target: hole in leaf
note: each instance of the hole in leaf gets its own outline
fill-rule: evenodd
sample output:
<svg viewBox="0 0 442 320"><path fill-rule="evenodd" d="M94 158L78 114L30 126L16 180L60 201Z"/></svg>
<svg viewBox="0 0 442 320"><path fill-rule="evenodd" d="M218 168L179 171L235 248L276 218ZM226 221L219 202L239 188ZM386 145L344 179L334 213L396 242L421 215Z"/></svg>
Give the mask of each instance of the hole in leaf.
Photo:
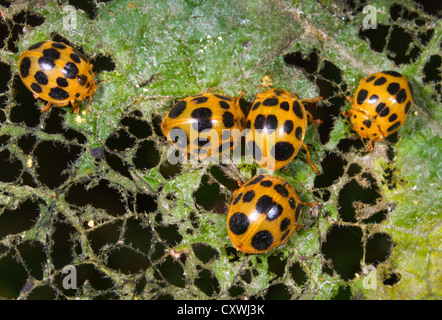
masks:
<svg viewBox="0 0 442 320"><path fill-rule="evenodd" d="M74 145L67 146L57 141L41 141L33 151L33 155L37 161L36 170L38 179L44 184L50 188L56 188L66 181L70 174L66 170L70 164L74 163L81 154L82 148Z"/></svg>
<svg viewBox="0 0 442 320"><path fill-rule="evenodd" d="M302 286L306 283L308 279L308 275L307 274L301 266L299 262L297 262L290 266L290 267L289 271L291 275L293 280L300 286Z"/></svg>
<svg viewBox="0 0 442 320"><path fill-rule="evenodd" d="M133 162L136 168L140 170L150 169L157 166L161 158L159 150L157 149L154 141L143 141L139 146L137 150L133 159Z"/></svg>
<svg viewBox="0 0 442 320"><path fill-rule="evenodd" d="M384 276L383 284L386 285L392 286L397 283L401 280L401 275L398 273L394 272L390 272L385 275Z"/></svg>
<svg viewBox="0 0 442 320"><path fill-rule="evenodd" d="M205 210L209 211L213 211L216 213L225 213L227 208L226 201L226 196L220 192L220 187L218 183L213 182L209 182L209 178L206 174L201 178L201 183L199 187L193 194L196 204L202 206Z"/></svg>
<svg viewBox="0 0 442 320"><path fill-rule="evenodd" d="M106 141L106 146L110 149L114 151L123 151L134 147L136 139L127 133L125 130L120 128L109 136Z"/></svg>
<svg viewBox="0 0 442 320"><path fill-rule="evenodd" d="M28 275L26 271L20 263L16 261L13 257L7 256L0 259L0 275L8 275L2 277L2 281L0 281L0 297L7 299L13 299L17 298L19 294L21 289L25 283Z"/></svg>
<svg viewBox="0 0 442 320"><path fill-rule="evenodd" d="M110 182L106 180L100 180L98 184L92 187L88 187L87 184L81 184L79 183L71 185L67 192L66 199L67 202L75 206L84 206L91 205L98 209L103 209L107 211L107 213L113 216L118 216L126 214L126 208L124 199L119 191L110 185Z"/></svg>
<svg viewBox="0 0 442 320"><path fill-rule="evenodd" d="M185 284L185 279L183 267L171 257L169 255L158 267L157 269L166 280L171 284L178 287L184 288Z"/></svg>
<svg viewBox="0 0 442 320"><path fill-rule="evenodd" d="M207 245L202 243L195 243L197 244L192 244L192 248L197 258L203 262L204 263L208 263L213 260L218 259L219 255L218 251Z"/></svg>
<svg viewBox="0 0 442 320"><path fill-rule="evenodd" d="M0 151L0 181L7 182L12 182L19 178L21 171L22 173L23 167L21 161L12 156L9 150L5 149L5 150Z"/></svg>
<svg viewBox="0 0 442 320"><path fill-rule="evenodd" d="M121 121L122 125L127 127L127 130L133 135L139 139L144 139L152 135L152 129L149 123L138 118L128 117L124 117Z"/></svg>
<svg viewBox="0 0 442 320"><path fill-rule="evenodd" d="M264 299L269 300L287 300L291 299L291 295L289 290L286 285L282 284L283 283L280 283L269 286L265 295L264 294Z"/></svg>
<svg viewBox="0 0 442 320"><path fill-rule="evenodd" d="M179 244L182 240L183 238L179 232L179 229L177 225L170 225L166 226L157 226L155 229L165 245L169 247L174 247Z"/></svg>
<svg viewBox="0 0 442 320"><path fill-rule="evenodd" d="M391 252L392 246L392 242L391 238L388 234L384 233L376 233L368 238L366 244L365 263L375 266L385 261L389 258Z"/></svg>
<svg viewBox="0 0 442 320"><path fill-rule="evenodd" d="M94 0L69 0L69 5L75 6L74 7L78 10L80 10L84 11L87 15L89 19L95 19L97 15L98 11Z"/></svg>
<svg viewBox="0 0 442 320"><path fill-rule="evenodd" d="M197 278L196 278L194 282L195 286L199 288L202 291L208 296L210 297L215 294L218 294L220 290L219 283L217 279L211 271L207 269L202 269L199 273Z"/></svg>
<svg viewBox="0 0 442 320"><path fill-rule="evenodd" d="M2 238L9 234L16 234L24 231L29 229L33 226L39 215L40 211L40 206L39 202L34 202L30 200L27 200L19 204L20 205L15 209L9 209L7 208L3 210L0 216L0 238Z"/></svg>
<svg viewBox="0 0 442 320"><path fill-rule="evenodd" d="M149 259L145 256L138 252L130 248L126 247L118 247L113 249L109 253L107 263L108 267L123 273L126 274L132 274L137 273L148 268L151 264Z"/></svg>
<svg viewBox="0 0 442 320"><path fill-rule="evenodd" d="M150 227L143 226L137 219L131 218L126 221L126 230L124 235L125 239L125 243L143 252L148 252L151 247L151 243L153 235Z"/></svg>
<svg viewBox="0 0 442 320"><path fill-rule="evenodd" d="M344 174L344 167L348 163L338 154L327 150L325 156L322 161L321 165L323 173L315 177L314 184L315 188L326 188L330 186L340 177Z"/></svg>
<svg viewBox="0 0 442 320"><path fill-rule="evenodd" d="M361 268L360 263L363 256L362 235L362 231L359 227L349 226L342 227L334 225L328 230L326 240L322 245L321 249L324 255L327 259L331 259L333 268L345 281L352 279L356 274L361 272Z"/></svg>

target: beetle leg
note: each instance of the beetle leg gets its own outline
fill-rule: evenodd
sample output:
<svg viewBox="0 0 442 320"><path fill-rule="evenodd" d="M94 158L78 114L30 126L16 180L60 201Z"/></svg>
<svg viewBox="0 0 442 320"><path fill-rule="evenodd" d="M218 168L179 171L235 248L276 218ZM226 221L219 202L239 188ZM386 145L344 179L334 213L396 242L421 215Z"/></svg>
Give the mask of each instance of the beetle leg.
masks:
<svg viewBox="0 0 442 320"><path fill-rule="evenodd" d="M306 159L307 165L308 163L317 174L319 173L319 172L315 165L314 164L310 162L310 153L307 146L303 141L301 145L301 146L306 152Z"/></svg>
<svg viewBox="0 0 442 320"><path fill-rule="evenodd" d="M309 124L310 123L314 123L319 124L323 123L323 121L319 119L314 119L312 114L310 112L306 111Z"/></svg>
<svg viewBox="0 0 442 320"><path fill-rule="evenodd" d="M323 99L323 97L318 97L314 99L304 99L302 100L303 104L305 102L309 103L313 103L319 101Z"/></svg>
<svg viewBox="0 0 442 320"><path fill-rule="evenodd" d="M49 103L42 109L41 110L40 112L42 113L46 111L51 107L52 103L51 102L47 102Z"/></svg>
<svg viewBox="0 0 442 320"><path fill-rule="evenodd" d="M71 102L74 108L73 112L74 114L78 113L79 109L79 105L77 101L73 101L75 102Z"/></svg>
<svg viewBox="0 0 442 320"><path fill-rule="evenodd" d="M307 206L312 207L316 206L320 203L318 202L314 202L310 203L300 202L303 206Z"/></svg>

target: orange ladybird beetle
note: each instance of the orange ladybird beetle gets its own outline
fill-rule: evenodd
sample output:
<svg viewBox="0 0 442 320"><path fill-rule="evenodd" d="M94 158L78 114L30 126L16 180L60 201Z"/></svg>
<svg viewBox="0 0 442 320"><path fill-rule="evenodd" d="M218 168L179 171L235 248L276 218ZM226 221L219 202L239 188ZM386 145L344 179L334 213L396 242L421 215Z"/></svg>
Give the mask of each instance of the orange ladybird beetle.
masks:
<svg viewBox="0 0 442 320"><path fill-rule="evenodd" d="M34 98L40 98L49 102L40 112L48 110L52 105L61 106L65 106L71 103L74 108L74 113L78 113L79 107L78 102L83 100L89 97L89 104L97 88L94 79L93 66L87 58L77 50L70 46L60 42L48 41L42 41L31 46L25 51L21 55L18 62L20 77L25 85L33 94Z"/></svg>
<svg viewBox="0 0 442 320"><path fill-rule="evenodd" d="M163 120L161 128L163 133L169 141L176 145L178 148L187 152L200 158L212 157L229 152L239 143L241 133L244 128L245 117L239 105L239 101L243 93L238 98L212 93L202 93L187 97L173 106Z"/></svg>
<svg viewBox="0 0 442 320"><path fill-rule="evenodd" d="M266 175L258 175L251 179L236 190L229 208L227 220L227 226L229 235L232 243L239 250L246 253L262 253L270 250L285 243L292 233L300 228L298 222L301 214L302 206L315 206L319 203L305 203L300 201L293 186L282 178Z"/></svg>
<svg viewBox="0 0 442 320"><path fill-rule="evenodd" d="M258 93L247 118L246 125L246 145L257 163L262 167L268 170L276 170L282 167L291 161L296 155L301 147L306 151L306 161L318 174L318 171L314 164L310 162L310 155L307 145L303 142L308 122L322 123L320 120L314 120L312 116L303 106L303 102L314 102L322 99L321 97L311 100L299 100L297 96L283 89L273 89L260 93Z"/></svg>
<svg viewBox="0 0 442 320"><path fill-rule="evenodd" d="M379 142L384 138L395 132L403 125L412 106L413 102L413 96L412 89L406 77L395 71L383 71L372 74L361 80L353 99L348 97L346 98L352 102L352 109L342 114L349 117L352 123L354 131L363 139L369 139L369 148L372 152L372 141Z"/></svg>

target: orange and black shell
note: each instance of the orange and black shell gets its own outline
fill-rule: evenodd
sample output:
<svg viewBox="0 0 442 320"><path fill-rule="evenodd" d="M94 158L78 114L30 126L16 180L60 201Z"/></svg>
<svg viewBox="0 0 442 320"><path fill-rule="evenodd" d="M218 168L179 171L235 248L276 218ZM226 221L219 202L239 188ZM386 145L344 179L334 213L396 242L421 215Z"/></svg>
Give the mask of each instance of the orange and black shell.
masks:
<svg viewBox="0 0 442 320"><path fill-rule="evenodd" d="M412 106L413 102L413 96L412 89L406 77L395 71L383 71L372 74L361 80L353 98L352 107L348 113L354 129L361 137L374 141L380 141L384 138L397 131L403 125Z"/></svg>
<svg viewBox="0 0 442 320"><path fill-rule="evenodd" d="M272 89L258 94L247 117L246 124L246 145L256 162L262 167L269 170L276 170L282 167L291 161L297 154L303 142L306 131L308 119L307 114L302 102L293 94L283 89Z"/></svg>
<svg viewBox="0 0 442 320"><path fill-rule="evenodd" d="M245 117L239 105L239 101L242 95L237 98L213 93L202 93L187 97L173 106L163 120L162 125L162 131L169 141L176 145L179 149L183 150L200 158L211 157L229 152L239 143L241 133L244 128Z"/></svg>
<svg viewBox="0 0 442 320"><path fill-rule="evenodd" d="M34 96L40 98L58 106L64 106L74 102L83 100L87 97L91 99L96 89L94 78L94 74L92 70L93 66L87 58L77 50L70 46L60 42L49 41L45 41L34 44L21 54L18 64L20 77L28 89L33 92Z"/></svg>
<svg viewBox="0 0 442 320"><path fill-rule="evenodd" d="M299 228L298 221L301 213L302 205L295 191L294 187L282 178L265 175L259 175L254 177L244 184L234 193L233 198L228 211L227 224L228 232L232 243L238 250L248 253L260 253L265 252L285 243L292 233Z"/></svg>

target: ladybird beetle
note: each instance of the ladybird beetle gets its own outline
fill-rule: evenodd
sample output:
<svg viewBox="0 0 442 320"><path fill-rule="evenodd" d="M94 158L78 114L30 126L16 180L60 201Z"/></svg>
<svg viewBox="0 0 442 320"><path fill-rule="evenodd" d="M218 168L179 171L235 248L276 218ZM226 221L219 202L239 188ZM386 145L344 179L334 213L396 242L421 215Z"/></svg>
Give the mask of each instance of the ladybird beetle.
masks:
<svg viewBox="0 0 442 320"><path fill-rule="evenodd" d="M320 120L314 120L312 116L303 106L303 102L313 102L323 99L319 98L311 100L299 100L297 96L283 89L273 89L260 93L258 93L249 113L246 122L246 145L248 149L257 163L264 168L270 170L276 170L282 167L291 161L296 156L301 146L306 152L306 162L318 173L317 168L310 161L310 155L307 145L303 142L308 122L322 123Z"/></svg>
<svg viewBox="0 0 442 320"><path fill-rule="evenodd" d="M236 190L229 208L227 219L227 226L229 235L232 243L239 250L246 253L263 253L285 243L292 233L300 227L298 223L301 214L302 206L314 206L319 203L304 203L300 201L295 191L294 187L282 178L265 175L258 175L251 179Z"/></svg>
<svg viewBox="0 0 442 320"><path fill-rule="evenodd" d="M213 93L202 93L187 97L173 106L163 120L161 127L163 133L169 141L176 145L178 148L198 157L203 158L215 156L226 153L236 146L240 140L239 138L245 124L245 117L239 105L239 101L243 94L242 92L237 98Z"/></svg>
<svg viewBox="0 0 442 320"><path fill-rule="evenodd" d="M412 89L406 77L395 71L382 71L370 75L366 78L361 80L353 99L348 97L346 98L352 102L352 108L348 112L344 112L343 115L348 116L353 124L353 129L362 138L369 139L369 147L372 151L372 141L379 142L384 138L397 131L404 123L413 103L413 96Z"/></svg>
<svg viewBox="0 0 442 320"><path fill-rule="evenodd" d="M31 46L25 51L21 55L18 62L20 77L25 85L33 94L34 98L40 98L49 102L40 112L43 112L49 109L51 105L61 106L65 106L71 103L74 108L74 113L78 113L79 107L78 102L83 100L89 97L89 104L97 88L94 79L93 66L86 57L74 48L63 43L51 41L42 41Z"/></svg>

